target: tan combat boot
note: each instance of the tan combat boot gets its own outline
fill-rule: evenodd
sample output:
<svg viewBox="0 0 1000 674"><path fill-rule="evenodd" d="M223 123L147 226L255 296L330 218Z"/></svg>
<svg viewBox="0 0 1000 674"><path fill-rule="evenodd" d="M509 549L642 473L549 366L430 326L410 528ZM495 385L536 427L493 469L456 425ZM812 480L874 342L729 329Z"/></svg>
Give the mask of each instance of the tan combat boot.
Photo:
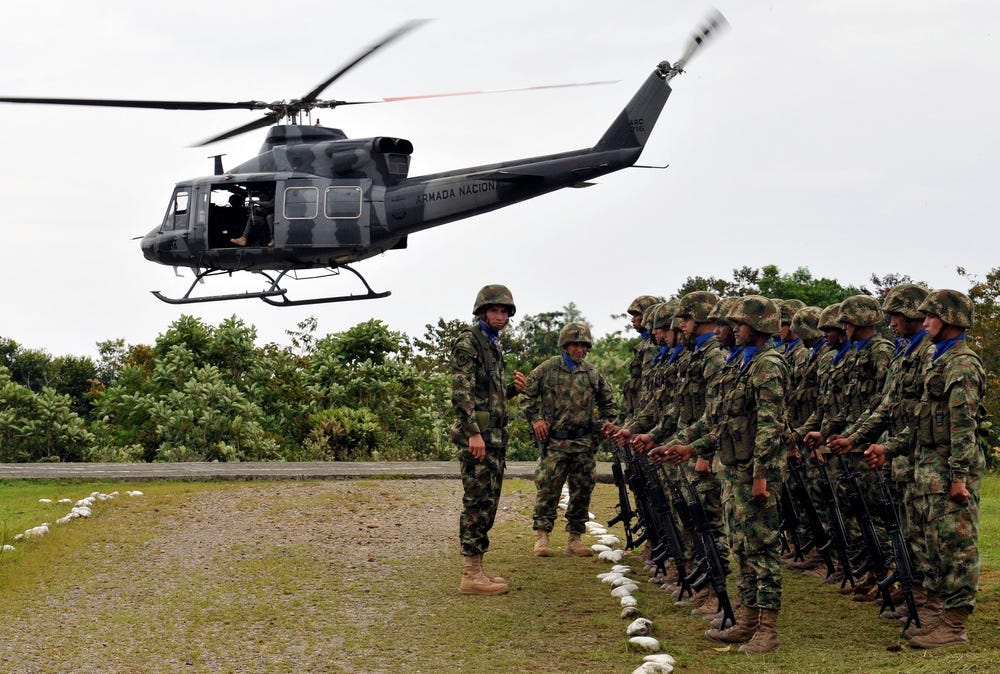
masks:
<svg viewBox="0 0 1000 674"><path fill-rule="evenodd" d="M711 628L718 630L722 629L721 628L724 617L725 617L724 612L720 611L717 615L711 618L710 623ZM742 605L737 604L734 610L734 615L739 615ZM731 625L733 624L727 620L727 626Z"/></svg>
<svg viewBox="0 0 1000 674"><path fill-rule="evenodd" d="M935 593L927 592L926 597L926 602L922 605L918 606L918 614L921 624L920 628L913 624L903 632L903 636L909 639L927 634L935 629L942 616L943 610L943 605L939 596Z"/></svg>
<svg viewBox="0 0 1000 674"><path fill-rule="evenodd" d="M944 610L934 629L924 634L910 637L910 646L927 649L956 645L965 645L969 643L966 627L966 622L971 610L968 606Z"/></svg>
<svg viewBox="0 0 1000 674"><path fill-rule="evenodd" d="M487 577L482 568L482 553L464 557L461 582L459 589L461 594L489 595L488 596L503 594L509 592L509 586L503 582L496 582Z"/></svg>
<svg viewBox="0 0 1000 674"><path fill-rule="evenodd" d="M593 556L593 551L582 543L580 534L569 533L566 547L564 551L565 555L573 555L581 557L586 557Z"/></svg>
<svg viewBox="0 0 1000 674"><path fill-rule="evenodd" d="M533 552L535 556L546 557L552 556L552 552L549 541L549 532L537 528L536 533L536 539L533 548Z"/></svg>
<svg viewBox="0 0 1000 674"><path fill-rule="evenodd" d="M739 653L752 654L766 653L775 649L780 645L777 632L777 621L778 611L771 609L760 609L759 624L750 641L739 648Z"/></svg>
<svg viewBox="0 0 1000 674"><path fill-rule="evenodd" d="M691 616L713 616L719 612L719 606L718 599L713 590L709 586L709 591L708 595L702 603L691 611Z"/></svg>
<svg viewBox="0 0 1000 674"><path fill-rule="evenodd" d="M503 577L493 575L483 567L481 567L485 576L495 583L506 583Z"/></svg>
<svg viewBox="0 0 1000 674"><path fill-rule="evenodd" d="M705 635L710 639L727 643L741 643L750 640L758 629L760 618L760 610L741 605L736 609L736 624L728 627L723 630L713 628L706 631Z"/></svg>

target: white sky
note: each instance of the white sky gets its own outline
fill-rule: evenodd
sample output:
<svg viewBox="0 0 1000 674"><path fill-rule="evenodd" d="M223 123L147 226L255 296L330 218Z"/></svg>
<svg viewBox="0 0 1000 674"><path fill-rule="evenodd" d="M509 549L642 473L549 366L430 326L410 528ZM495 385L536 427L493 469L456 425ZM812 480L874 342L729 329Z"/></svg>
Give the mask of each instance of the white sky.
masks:
<svg viewBox="0 0 1000 674"><path fill-rule="evenodd" d="M183 312L215 324L234 313L257 327L261 341L289 342L284 332L314 314L324 335L374 317L414 337L438 318L468 317L476 290L486 283L507 283L522 314L554 310L575 301L601 335L621 327L609 315L622 312L637 293L670 294L690 275L729 277L735 267L776 264L786 273L800 266L847 284L867 284L871 273L901 272L939 287L967 288L955 267L983 275L996 265L1000 150L1000 4L993 0L873 0L720 2L732 27L689 63L689 72L681 76L639 163L671 165L667 171L630 169L601 178L595 187L560 192L413 235L408 247L356 265L376 289L394 293L384 300L284 309L249 301L178 307L160 303L148 291L180 295L192 278L143 259L136 238L159 224L175 181L212 173L208 155L223 151L227 167L256 155L265 130L195 150L188 145L256 118L253 111L188 112L0 105L0 259L5 287L0 335L54 354L94 354L96 341L112 338L149 343ZM593 145L658 61L677 58L708 6L692 0L428 2L140 2L50 0L44 3L8 3L0 33L0 95L209 100L271 100L301 96L366 46L411 17L435 19L372 57L325 91L324 97L351 99L620 78L611 86L320 110L319 119L356 137L389 135L414 142L411 176ZM304 296L353 289L347 278L292 284L290 293Z"/></svg>

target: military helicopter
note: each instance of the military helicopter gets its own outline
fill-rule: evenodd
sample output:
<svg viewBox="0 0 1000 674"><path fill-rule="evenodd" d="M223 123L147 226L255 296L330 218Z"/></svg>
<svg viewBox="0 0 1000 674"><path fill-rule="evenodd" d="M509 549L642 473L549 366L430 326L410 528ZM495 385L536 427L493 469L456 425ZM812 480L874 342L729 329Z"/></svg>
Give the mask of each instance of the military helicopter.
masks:
<svg viewBox="0 0 1000 674"><path fill-rule="evenodd" d="M251 101L233 102L0 97L0 102L188 110L247 109L268 111L260 118L201 142L204 146L264 127L271 127L257 156L225 172L218 154L213 175L177 182L162 223L140 240L144 258L161 264L194 269L195 279L182 297L169 297L153 290L155 297L171 305L255 298L277 307L383 298L391 292L376 292L351 264L388 251L406 248L409 234L500 208L562 188L588 186L591 179L635 165L671 92L671 81L709 37L727 25L725 18L715 11L692 36L682 57L673 63L660 62L593 147L412 177L408 176L413 143L395 137L349 138L339 129L304 123L314 109L399 100L349 101L319 99L320 93L364 59L424 22L410 21L377 41L299 99L274 102ZM282 283L310 270L321 270L324 276L350 272L361 281L367 292L293 300ZM207 278L237 271L257 272L266 279L262 290L233 294L193 295L195 288Z"/></svg>

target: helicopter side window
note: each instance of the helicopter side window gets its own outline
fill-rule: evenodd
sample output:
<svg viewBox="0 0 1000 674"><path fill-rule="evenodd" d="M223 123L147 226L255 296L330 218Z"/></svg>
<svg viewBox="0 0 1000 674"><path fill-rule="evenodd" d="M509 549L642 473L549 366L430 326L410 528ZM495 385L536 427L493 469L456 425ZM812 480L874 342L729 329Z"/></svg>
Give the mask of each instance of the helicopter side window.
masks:
<svg viewBox="0 0 1000 674"><path fill-rule="evenodd" d="M356 186L335 186L327 188L325 197L325 216L330 219L356 219L360 217L362 208L361 204L362 194L361 188Z"/></svg>
<svg viewBox="0 0 1000 674"><path fill-rule="evenodd" d="M315 219L318 215L318 187L290 187L285 189L284 198L284 217L288 219Z"/></svg>
<svg viewBox="0 0 1000 674"><path fill-rule="evenodd" d="M185 230L188 228L189 202L190 196L188 191L177 191L174 195L171 201L170 206L162 227L163 231L170 230Z"/></svg>

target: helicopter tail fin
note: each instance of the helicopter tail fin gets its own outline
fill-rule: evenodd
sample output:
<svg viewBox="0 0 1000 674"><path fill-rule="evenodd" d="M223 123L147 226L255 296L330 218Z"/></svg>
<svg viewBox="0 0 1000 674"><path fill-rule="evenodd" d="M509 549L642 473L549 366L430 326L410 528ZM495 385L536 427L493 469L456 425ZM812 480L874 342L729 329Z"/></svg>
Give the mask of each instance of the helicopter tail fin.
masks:
<svg viewBox="0 0 1000 674"><path fill-rule="evenodd" d="M672 90L666 77L662 63L647 79L606 131L593 149L599 151L633 148L642 148L648 139L657 120Z"/></svg>

